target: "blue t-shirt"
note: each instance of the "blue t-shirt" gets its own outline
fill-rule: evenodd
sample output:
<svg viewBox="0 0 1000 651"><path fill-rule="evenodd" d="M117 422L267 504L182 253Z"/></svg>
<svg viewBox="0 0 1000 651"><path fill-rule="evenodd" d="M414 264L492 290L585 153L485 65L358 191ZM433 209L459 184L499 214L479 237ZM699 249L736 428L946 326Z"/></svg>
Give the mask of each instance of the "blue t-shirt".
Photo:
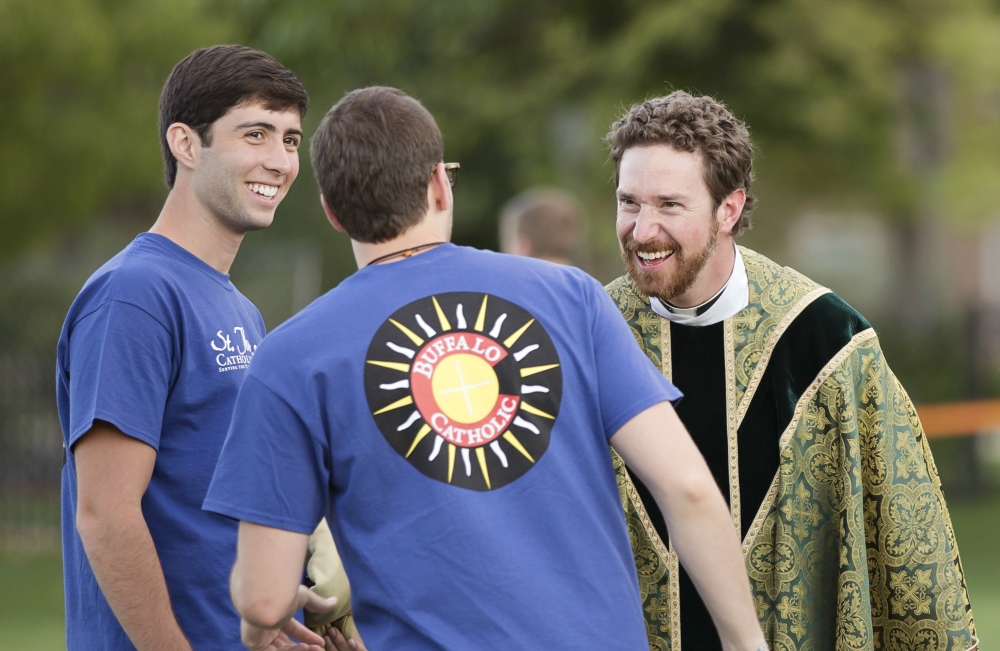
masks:
<svg viewBox="0 0 1000 651"><path fill-rule="evenodd" d="M240 392L232 424L204 508L235 518L308 535L326 515L352 585L352 605L357 625L368 648L398 651L416 649L597 649L648 650L634 564L607 441L627 421L652 405L681 397L642 353L617 309L596 281L574 268L447 245L403 261L364 268L272 333L261 346Z"/></svg>
<svg viewBox="0 0 1000 651"><path fill-rule="evenodd" d="M85 285L69 310L57 347L57 402L68 457L62 472L62 517L67 643L69 651L100 651L134 649L98 586L75 526L77 482L73 445L99 419L158 450L154 470L141 505L161 563L175 616L195 650L240 650L239 618L229 598L228 575L234 562L237 527L231 520L200 509L227 432L240 384L266 328L258 311L224 275L163 236L144 233L96 272Z"/></svg>

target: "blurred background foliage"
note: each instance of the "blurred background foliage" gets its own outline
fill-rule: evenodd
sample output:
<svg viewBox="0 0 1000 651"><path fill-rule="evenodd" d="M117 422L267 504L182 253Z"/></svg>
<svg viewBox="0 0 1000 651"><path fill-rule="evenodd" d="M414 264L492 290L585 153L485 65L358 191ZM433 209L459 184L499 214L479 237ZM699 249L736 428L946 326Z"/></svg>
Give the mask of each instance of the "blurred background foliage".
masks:
<svg viewBox="0 0 1000 651"><path fill-rule="evenodd" d="M266 50L300 76L312 96L306 135L346 91L371 84L396 85L425 103L443 128L447 158L463 164L456 195L456 241L496 249L498 209L514 194L537 185L558 186L579 196L590 225L580 265L605 282L621 273L614 233L613 172L601 137L628 105L676 88L716 96L748 123L756 144L759 206L743 243L815 277L861 309L877 327L892 366L918 402L1000 396L1000 3L996 0L597 0L143 0L0 0L0 154L0 527L0 547L59 556L55 510L61 454L53 384L54 346L66 309L89 274L153 221L166 194L157 134L157 96L173 65L195 48L234 41ZM354 270L349 244L324 222L304 148L301 174L269 230L249 235L233 270L234 281L261 308L270 329ZM957 506L956 527L968 567L995 567L988 554L996 534L984 523L1000 521L1000 502L990 497L1000 448L995 436L933 443L949 497L986 496L987 501ZM974 601L982 625L1000 621L1000 574L984 569L980 579L970 570ZM13 585L41 561L0 555L0 585ZM0 636L0 648L32 648L27 637ZM57 622L59 609L29 608ZM0 615L0 630L17 619Z"/></svg>
<svg viewBox="0 0 1000 651"><path fill-rule="evenodd" d="M0 255L8 256L74 225L104 218L110 211L164 195L156 129L157 95L172 64L196 47L235 40L265 49L296 72L313 95L309 127L347 90L371 84L396 85L422 100L440 120L449 157L463 161L457 238L482 246L495 246L495 217L500 204L520 189L541 183L564 185L577 192L603 224L611 213L609 173L600 139L622 107L677 87L720 97L750 125L758 148L759 189L770 224L806 203L828 209L872 210L895 219L914 219L927 209L972 227L995 212L992 202L1000 183L1000 14L995 0L695 0L599 2L595 0L439 0L430 4L401 0L146 0L1 0L0 51L11 64L0 73L0 178L7 201L0 219ZM316 191L306 169L275 230L279 235L327 233L314 201ZM611 238L608 228L594 228L598 243Z"/></svg>

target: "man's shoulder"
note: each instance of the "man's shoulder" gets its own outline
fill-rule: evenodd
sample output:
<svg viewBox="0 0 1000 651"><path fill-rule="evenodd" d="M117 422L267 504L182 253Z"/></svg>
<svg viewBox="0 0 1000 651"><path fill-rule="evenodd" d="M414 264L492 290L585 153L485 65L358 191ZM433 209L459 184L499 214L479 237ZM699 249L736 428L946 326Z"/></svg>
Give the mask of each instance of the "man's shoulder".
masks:
<svg viewBox="0 0 1000 651"><path fill-rule="evenodd" d="M70 317L82 318L114 302L126 303L147 311L154 310L156 302L154 297L179 291L181 283L166 261L137 251L134 241L96 270L83 285L70 310Z"/></svg>
<svg viewBox="0 0 1000 651"><path fill-rule="evenodd" d="M638 290L630 276L625 274L605 285L604 289L628 321L637 313L651 310L649 298Z"/></svg>
<svg viewBox="0 0 1000 651"><path fill-rule="evenodd" d="M604 286L605 291L615 300L624 295L639 295L631 278L628 274L624 274L610 282Z"/></svg>
<svg viewBox="0 0 1000 651"><path fill-rule="evenodd" d="M758 302L762 307L778 310L784 309L789 311L800 329L805 329L818 337L825 333L838 336L848 333L852 335L871 326L861 314L836 293L791 267L783 266L760 254L744 247L739 247L744 260L751 289L751 303Z"/></svg>

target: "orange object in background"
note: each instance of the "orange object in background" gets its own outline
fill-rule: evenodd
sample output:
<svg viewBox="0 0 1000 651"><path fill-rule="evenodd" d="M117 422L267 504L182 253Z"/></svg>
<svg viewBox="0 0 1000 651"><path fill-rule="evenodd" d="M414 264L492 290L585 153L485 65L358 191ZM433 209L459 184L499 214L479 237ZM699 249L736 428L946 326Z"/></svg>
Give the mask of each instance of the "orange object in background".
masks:
<svg viewBox="0 0 1000 651"><path fill-rule="evenodd" d="M925 432L928 438L956 437L1000 432L1000 400L982 400L917 406L916 408Z"/></svg>

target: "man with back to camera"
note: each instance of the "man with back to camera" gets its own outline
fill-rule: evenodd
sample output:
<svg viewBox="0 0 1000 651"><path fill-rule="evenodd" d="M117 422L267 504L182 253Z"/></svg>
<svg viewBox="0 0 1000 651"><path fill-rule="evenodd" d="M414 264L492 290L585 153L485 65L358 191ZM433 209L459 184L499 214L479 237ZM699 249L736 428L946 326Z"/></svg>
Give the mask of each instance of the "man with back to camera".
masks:
<svg viewBox="0 0 1000 651"><path fill-rule="evenodd" d="M62 485L62 505L67 643L68 650L172 649L229 650L240 648L239 619L227 595L228 571L235 555L237 523L200 509L225 436L237 392L265 329L259 312L231 283L228 272L245 233L267 227L299 171L298 150L308 97L299 80L266 53L231 44L196 51L175 66L160 98L159 128L169 194L156 223L89 278L68 312L57 349L57 399L66 452ZM330 602L311 596L309 607L329 609ZM322 644L317 635L297 629L303 639Z"/></svg>
<svg viewBox="0 0 1000 651"><path fill-rule="evenodd" d="M351 582L354 617L366 644L374 649L648 649L635 575L607 441L652 485L684 558L711 608L728 650L763 649L734 532L718 490L670 405L680 395L642 355L614 306L594 279L573 268L450 245L453 200L440 131L423 105L394 88L374 87L350 92L327 114L312 141L312 160L329 220L350 236L359 271L272 333L258 350L237 402L233 421L204 508L242 520L231 589L249 648L262 649L292 613L308 535L326 514Z"/></svg>
<svg viewBox="0 0 1000 651"><path fill-rule="evenodd" d="M552 188L539 187L524 191L507 202L501 211L499 228L500 250L505 253L537 258L560 264L571 264L578 251L585 228L579 205L575 198L567 192Z"/></svg>
<svg viewBox="0 0 1000 651"><path fill-rule="evenodd" d="M884 360L876 335L866 320L839 297L804 276L735 243L735 236L751 224L752 147L746 127L715 99L676 92L632 106L606 136L617 171L617 229L627 273L607 287L647 356L686 393L677 411L704 456L730 507L731 525L740 533L758 615L772 649L933 649L966 651L978 645L958 552L931 452L912 404ZM616 466L634 549L651 646L655 649L719 649L709 613L684 567L678 567L675 547L642 476L627 458Z"/></svg>

